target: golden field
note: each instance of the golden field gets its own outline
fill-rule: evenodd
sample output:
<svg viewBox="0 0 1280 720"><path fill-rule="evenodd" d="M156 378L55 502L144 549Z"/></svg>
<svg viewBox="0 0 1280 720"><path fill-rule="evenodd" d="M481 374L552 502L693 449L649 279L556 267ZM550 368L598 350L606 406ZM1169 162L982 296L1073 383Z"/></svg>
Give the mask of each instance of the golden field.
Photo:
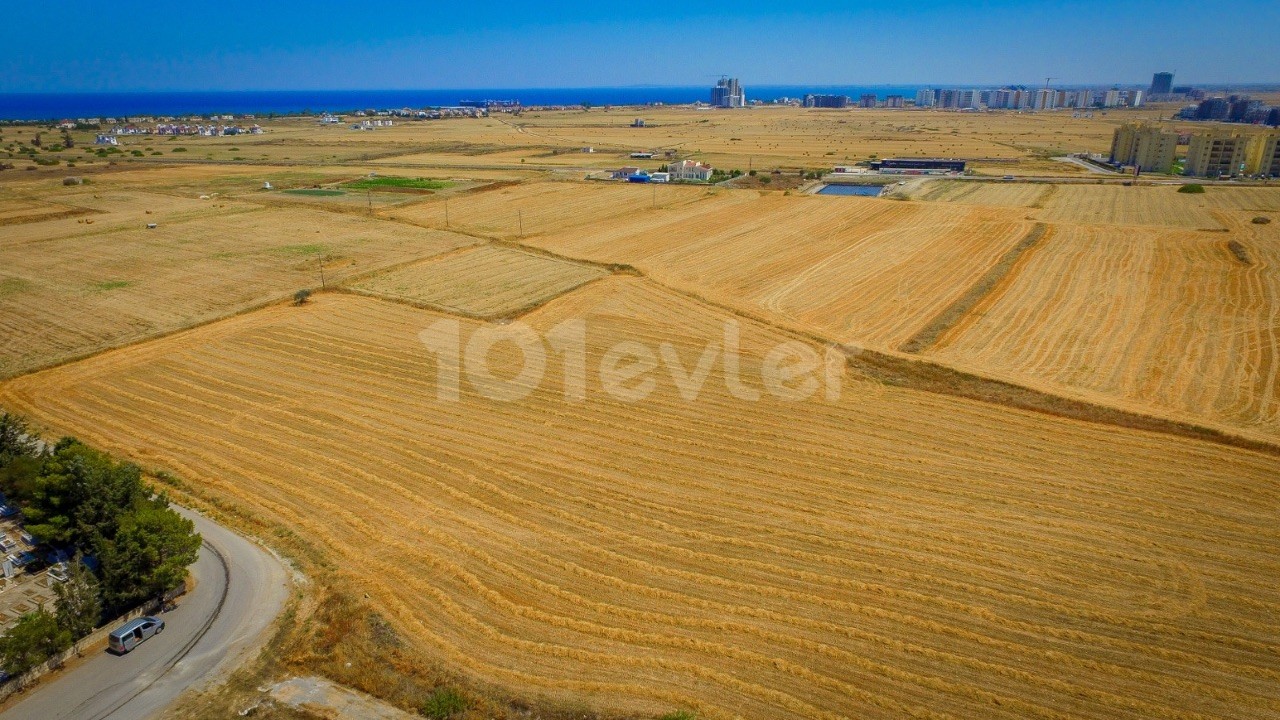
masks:
<svg viewBox="0 0 1280 720"><path fill-rule="evenodd" d="M473 243L472 238L364 217L333 213L308 213L291 209L266 209L249 203L187 199L164 194L102 189L91 194L60 196L60 203L85 210L84 216L6 226L0 244L0 331L6 339L0 350L0 376L9 376L92 352L186 327L292 295L296 290L321 286L321 264L327 282L334 282L383 267L422 258Z"/></svg>
<svg viewBox="0 0 1280 720"><path fill-rule="evenodd" d="M491 317L518 312L543 303L555 297L608 274L600 268L515 250L495 247L477 247L384 273L353 283L349 287L359 292L439 309L474 317Z"/></svg>
<svg viewBox="0 0 1280 720"><path fill-rule="evenodd" d="M278 307L7 383L0 400L52 427L181 476L307 538L336 562L340 581L367 594L423 653L479 680L648 715L684 706L704 718L1260 717L1280 710L1276 573L1277 458L851 380L839 402L743 401L731 397L717 368L697 402L685 402L662 373L648 400L615 401L593 384L585 404L565 403L552 361L544 385L523 401L503 403L466 393L458 403L437 400L431 361L416 333L442 315L370 299L325 295L304 308ZM589 320L589 367L615 342L673 343L689 365L727 317L636 278L600 282L545 306L525 319L543 331L570 317ZM752 379L762 351L786 336L747 322L743 376Z"/></svg>
<svg viewBox="0 0 1280 720"><path fill-rule="evenodd" d="M394 632L400 659L387 673L437 667L478 700L466 718L546 717L654 717L685 708L700 718L1256 718L1280 716L1280 528L1280 399L1280 223L1280 188L1212 185L1196 196L1166 185L1101 184L1079 167L1047 159L1061 151L1106 150L1114 125L1158 110L1104 114L761 110L727 113L664 108L548 112L351 131L297 119L269 121L264 136L126 140L164 153L0 175L0 406L178 478L170 488L277 543L313 578L317 603L338 591ZM628 164L632 149L668 149L727 168L821 168L874 155L962 155L984 175L1041 176L1036 181L911 180L888 199L807 195L804 191L582 182L583 175ZM587 322L587 400L565 399L561 355L551 353L543 382L517 402L491 401L465 382L458 401L437 398L437 365L417 334L440 320L457 320L465 334L515 320L542 334L573 319ZM840 398L740 400L716 361L695 399L686 398L662 361L646 400L614 398L595 374L619 342L675 354L689 373L729 320L741 323L746 389L760 391L764 358L784 340L849 355ZM398 680L357 683L361 657L313 653L299 640L247 688L286 673L324 672L404 704ZM451 187L428 193L294 194L290 190L334 188L370 174L449 179ZM1037 413L930 379L955 373L1040 397ZM486 367L503 378L520 371L520 353L499 342ZM1129 429L1113 410L1168 421L1169 434ZM331 619L303 611L286 619L303 638ZM288 302L297 289L321 290L327 288L299 307ZM1076 419L1054 401L1094 408ZM61 185L74 172L90 184Z"/></svg>
<svg viewBox="0 0 1280 720"><path fill-rule="evenodd" d="M78 147L47 155L84 168L100 168L108 162L143 165L195 161L231 165L269 165L298 167L352 165L449 168L453 170L608 169L633 163L627 156L637 150L670 150L726 168L769 169L776 167L820 169L874 157L913 156L970 157L979 173L998 176L1008 173L1073 176L1088 175L1080 167L1048 160L1049 156L1075 152L1106 152L1115 126L1131 120L1168 116L1170 109L1158 107L1092 113L1092 117L1073 117L1069 111L1038 113L967 113L927 110L825 110L765 106L736 111L701 111L683 107L595 108L591 110L527 111L520 115L499 114L486 118L419 122L394 118L395 125L366 131L318 124L315 118L256 119L266 130L265 134L212 137L125 136L119 154L105 159L93 155L93 133L77 132ZM26 144L35 130L8 127L3 141ZM629 127L636 117L645 118L647 128ZM639 164L654 169L662 162L660 158ZM58 134L45 130L46 145Z"/></svg>
<svg viewBox="0 0 1280 720"><path fill-rule="evenodd" d="M1280 438L1279 366L1280 334L1280 239L1274 232L1264 236L1128 228L1121 232L1099 227L1077 226L1058 229L970 315L945 334L930 355L948 363L982 370L1031 384L1046 383L1059 389L1085 390L1184 418L1209 418L1272 440Z"/></svg>

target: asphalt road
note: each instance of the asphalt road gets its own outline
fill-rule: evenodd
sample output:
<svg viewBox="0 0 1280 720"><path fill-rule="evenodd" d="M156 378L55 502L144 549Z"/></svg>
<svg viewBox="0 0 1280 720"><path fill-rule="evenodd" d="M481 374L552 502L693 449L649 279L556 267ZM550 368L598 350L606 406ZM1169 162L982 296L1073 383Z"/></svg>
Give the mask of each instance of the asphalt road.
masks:
<svg viewBox="0 0 1280 720"><path fill-rule="evenodd" d="M282 609L288 594L290 572L269 552L190 510L175 508L194 521L205 542L191 573L196 577L196 588L179 600L178 608L160 615L167 625L162 633L146 641L126 655L118 656L100 650L71 670L38 686L28 696L0 715L5 720L139 720L156 717L184 691L222 678L242 660L248 650L257 647Z"/></svg>

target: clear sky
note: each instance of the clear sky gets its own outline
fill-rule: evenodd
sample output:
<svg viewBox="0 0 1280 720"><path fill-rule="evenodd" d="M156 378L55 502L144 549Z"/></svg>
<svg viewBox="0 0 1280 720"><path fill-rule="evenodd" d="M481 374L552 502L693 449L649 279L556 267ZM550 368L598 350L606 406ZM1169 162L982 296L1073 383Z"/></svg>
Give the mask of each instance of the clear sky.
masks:
<svg viewBox="0 0 1280 720"><path fill-rule="evenodd" d="M0 54L0 92L170 90L582 87L626 85L704 85L720 74L735 74L747 85L1039 84L1052 75L1056 84L1148 83L1154 70L1176 70L1178 83L1280 82L1280 1L1172 1L959 2L935 0L721 2L716 0L539 3L372 0L178 2L121 0L44 3L13 0L0 13L7 28Z"/></svg>

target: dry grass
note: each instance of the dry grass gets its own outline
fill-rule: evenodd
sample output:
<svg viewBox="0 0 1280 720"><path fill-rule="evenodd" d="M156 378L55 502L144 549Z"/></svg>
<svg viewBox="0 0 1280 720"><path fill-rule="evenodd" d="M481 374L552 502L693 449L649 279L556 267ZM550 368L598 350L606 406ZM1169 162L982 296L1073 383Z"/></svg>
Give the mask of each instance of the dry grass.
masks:
<svg viewBox="0 0 1280 720"><path fill-rule="evenodd" d="M932 354L940 360L1063 391L1084 391L1109 396L1136 407L1186 418L1200 416L1275 440L1280 437L1277 352L1280 347L1280 262L1274 232L1267 238L1243 236L1244 226L1227 235L1129 228L1122 234L1109 229L1063 226L1025 258L1024 264L952 331L944 335ZM1242 262L1233 241L1251 262Z"/></svg>
<svg viewBox="0 0 1280 720"><path fill-rule="evenodd" d="M1058 223L1077 224L1153 226L1194 229L1223 229L1208 210L1209 204L1199 196L1177 193L1177 186L1139 186L1129 187L1109 185L1062 185L1048 200L1043 211L1037 216L1042 220Z"/></svg>
<svg viewBox="0 0 1280 720"><path fill-rule="evenodd" d="M717 368L698 402L684 402L664 373L648 401L615 402L593 385L584 405L561 400L554 361L545 386L520 403L497 403L466 393L459 403L437 401L431 369L415 333L439 315L371 299L329 294L302 308L277 307L9 382L0 400L51 427L152 465L168 467L196 486L304 539L328 559L345 585L361 590L407 645L479 682L653 715L684 706L709 719L737 717L1232 718L1280 713L1277 611L1276 458L1202 443L1053 418L915 391L855 383L840 402L744 402L729 396ZM687 363L719 332L722 316L635 279L608 279L548 304L526 318L539 329L576 316L589 321L590 367L615 341L673 342ZM748 378L780 334L749 322L743 330Z"/></svg>
<svg viewBox="0 0 1280 720"><path fill-rule="evenodd" d="M517 313L608 274L605 269L500 247L486 246L466 250L374 276L353 284L351 288L365 293L432 307L475 317L492 317Z"/></svg>
<svg viewBox="0 0 1280 720"><path fill-rule="evenodd" d="M967 204L1003 207L1041 207L1046 198L1057 189L1054 185L1001 182L997 183L950 180L935 180L925 183L917 198L923 200L939 202L954 202Z"/></svg>
<svg viewBox="0 0 1280 720"><path fill-rule="evenodd" d="M833 339L895 348L966 291L1032 227L1010 211L945 204L930 205L860 198L765 195L743 191L734 193L736 202L724 201L595 224L529 240L529 244L577 258L632 265L661 282L731 305L793 321Z"/></svg>
<svg viewBox="0 0 1280 720"><path fill-rule="evenodd" d="M291 210L265 210L246 205L183 200L172 196L106 193L97 198L82 198L87 205L124 200L91 226L66 219L13 227L0 244L0 333L7 339L0 348L0 376L8 376L106 348L172 331L292 295L299 288L320 287L320 263L324 261L326 282L335 282L382 267L444 252L474 242L467 237L366 218ZM157 229L145 229L148 222L158 223Z"/></svg>
<svg viewBox="0 0 1280 720"><path fill-rule="evenodd" d="M607 228L609 222L620 222L627 217L651 211L655 206L666 209L681 208L706 202L727 193L703 188L673 186L661 187L619 183L575 182L536 182L492 188L482 188L448 199L447 212L444 199L435 199L387 212L388 216L435 228L448 228L505 239L515 239L554 232L573 227Z"/></svg>

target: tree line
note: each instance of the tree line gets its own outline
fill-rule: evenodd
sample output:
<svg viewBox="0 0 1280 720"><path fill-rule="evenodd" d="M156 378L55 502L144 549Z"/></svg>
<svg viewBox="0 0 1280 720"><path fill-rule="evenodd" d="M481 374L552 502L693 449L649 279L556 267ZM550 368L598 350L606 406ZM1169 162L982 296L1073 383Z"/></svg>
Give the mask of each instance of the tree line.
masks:
<svg viewBox="0 0 1280 720"><path fill-rule="evenodd" d="M0 640L0 668L13 675L27 671L88 634L103 621L152 598L158 598L181 583L189 565L195 562L201 542L192 522L170 509L167 495L154 493L143 481L139 466L119 461L68 436L51 445L44 444L24 419L0 410L0 492L23 513L25 530L53 552L61 551L70 561L66 581L54 585L56 596L53 612L43 608L23 616Z"/></svg>

